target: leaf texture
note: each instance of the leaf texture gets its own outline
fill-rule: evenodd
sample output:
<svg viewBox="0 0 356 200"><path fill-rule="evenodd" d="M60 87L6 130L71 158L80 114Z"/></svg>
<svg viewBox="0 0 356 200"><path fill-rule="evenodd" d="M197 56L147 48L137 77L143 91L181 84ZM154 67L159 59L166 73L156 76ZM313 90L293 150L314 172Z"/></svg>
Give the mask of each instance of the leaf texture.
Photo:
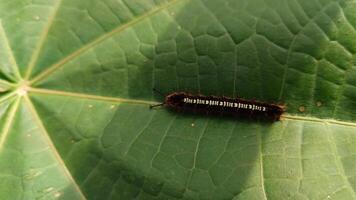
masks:
<svg viewBox="0 0 356 200"><path fill-rule="evenodd" d="M16 0L10 1L0 0L0 199L10 200L55 199L98 199L102 200L159 199L211 199L216 200L259 199L356 199L356 170L355 166L356 117L356 0L159 0L86 0ZM162 97L153 93L152 87L166 94L177 91L244 98L286 104L287 112L279 122L271 123L223 118L219 116L200 116L171 112L163 108L149 110L149 105L163 101Z"/></svg>

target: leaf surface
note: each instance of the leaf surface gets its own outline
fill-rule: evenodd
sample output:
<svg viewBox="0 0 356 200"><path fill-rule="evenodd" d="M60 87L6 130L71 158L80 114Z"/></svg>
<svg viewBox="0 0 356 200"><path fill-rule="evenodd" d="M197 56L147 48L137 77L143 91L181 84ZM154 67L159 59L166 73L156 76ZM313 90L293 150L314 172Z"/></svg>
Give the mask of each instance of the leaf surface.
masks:
<svg viewBox="0 0 356 200"><path fill-rule="evenodd" d="M299 199L356 199L355 158L356 125L356 0L248 0L150 0L146 1L78 0L16 0L0 2L0 199L176 199ZM166 94L177 91L236 97L286 104L287 110L281 121L273 123L223 118L216 116L199 116L170 112L164 108L149 109L149 105L163 101L163 97L152 93L152 87Z"/></svg>

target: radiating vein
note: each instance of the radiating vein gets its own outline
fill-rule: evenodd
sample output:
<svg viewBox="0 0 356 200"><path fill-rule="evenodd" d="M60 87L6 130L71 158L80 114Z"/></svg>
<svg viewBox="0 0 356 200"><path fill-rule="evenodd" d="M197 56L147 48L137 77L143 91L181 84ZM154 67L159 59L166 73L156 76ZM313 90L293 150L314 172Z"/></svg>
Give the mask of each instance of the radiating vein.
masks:
<svg viewBox="0 0 356 200"><path fill-rule="evenodd" d="M164 10L178 2L184 0L172 0L142 15L123 25L118 27L107 33L101 36L89 43L85 45L81 48L64 58L47 69L45 70L33 79L30 82L31 85L47 77L64 65L70 61L81 55L85 52L106 40L114 35L123 31L142 21L147 18L163 10Z"/></svg>
<svg viewBox="0 0 356 200"><path fill-rule="evenodd" d="M30 78L33 68L34 68L42 49L45 42L47 38L49 31L52 26L54 19L57 15L59 8L61 4L62 0L57 0L57 1L54 6L52 15L49 18L47 24L44 28L44 29L36 46L36 48L33 53L31 57L30 61L27 67L27 70L25 75L25 79L28 80Z"/></svg>
<svg viewBox="0 0 356 200"><path fill-rule="evenodd" d="M74 186L78 193L81 197L81 199L85 200L86 198L77 184L71 175L65 164L55 147L50 138L48 133L41 120L34 106L28 96L24 96L25 103L27 103L29 109L35 120L35 124L36 122L41 130L42 134L46 140L49 147L54 155L55 155L56 159L62 168L64 172L70 181Z"/></svg>
<svg viewBox="0 0 356 200"><path fill-rule="evenodd" d="M0 98L0 103L5 101L15 96L17 93L16 91L13 91L5 95Z"/></svg>
<svg viewBox="0 0 356 200"><path fill-rule="evenodd" d="M18 109L21 99L20 97L19 97L12 106L11 110L10 111L9 115L6 120L3 130L1 131L0 140L0 153L4 147L4 144L6 140L11 128L15 118L16 112Z"/></svg>
<svg viewBox="0 0 356 200"><path fill-rule="evenodd" d="M77 98L88 99L105 101L114 102L124 103L141 104L150 105L159 104L159 102L151 101L140 100L130 99L121 98L104 96L96 95L85 94L68 92L64 91L50 90L44 89L30 88L29 91L35 93L47 95L53 95L70 97Z"/></svg>
<svg viewBox="0 0 356 200"><path fill-rule="evenodd" d="M4 56L8 56L8 61L9 61L14 74L16 79L18 80L22 80L22 78L19 71L19 68L15 59L14 56L13 52L12 52L8 38L7 38L5 30L4 30L0 19L0 45L4 47L5 52L5 55L7 51L7 55ZM4 52L1 52L2 55ZM11 80L11 77L7 77L10 78ZM5 75L7 75L6 73Z"/></svg>
<svg viewBox="0 0 356 200"><path fill-rule="evenodd" d="M46 89L30 88L29 91L35 93L45 95L50 95L65 96L74 98L89 99L103 101L114 102L125 103L136 104L153 105L158 104L161 102L149 101L141 100L129 99L113 97L85 94L68 92L64 91L50 90ZM304 122L314 122L321 123L334 124L352 127L356 127L356 123L351 122L347 122L330 119L323 119L310 117L298 116L286 114L284 114L281 118L283 122L283 120L303 121Z"/></svg>
<svg viewBox="0 0 356 200"><path fill-rule="evenodd" d="M3 92L7 91L8 89L15 86L15 84L5 81L0 79L0 93Z"/></svg>
<svg viewBox="0 0 356 200"><path fill-rule="evenodd" d="M8 82L4 80L1 80L0 78L0 84L9 85L14 86L15 84Z"/></svg>

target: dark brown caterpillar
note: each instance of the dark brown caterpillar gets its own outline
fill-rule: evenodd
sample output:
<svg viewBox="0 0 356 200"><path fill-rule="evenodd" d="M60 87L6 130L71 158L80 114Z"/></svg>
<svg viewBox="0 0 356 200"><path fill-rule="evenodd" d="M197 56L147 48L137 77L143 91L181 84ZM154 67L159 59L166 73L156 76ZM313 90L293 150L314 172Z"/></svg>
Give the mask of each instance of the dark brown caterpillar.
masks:
<svg viewBox="0 0 356 200"><path fill-rule="evenodd" d="M150 108L164 105L172 110L179 111L195 113L216 114L228 115L232 116L241 117L246 117L265 120L270 120L275 121L280 120L281 116L285 111L285 106L281 105L265 103L252 100L247 100L240 98L218 97L214 96L192 95L188 93L182 92L176 92L166 96L164 103L159 104L155 105L151 105Z"/></svg>

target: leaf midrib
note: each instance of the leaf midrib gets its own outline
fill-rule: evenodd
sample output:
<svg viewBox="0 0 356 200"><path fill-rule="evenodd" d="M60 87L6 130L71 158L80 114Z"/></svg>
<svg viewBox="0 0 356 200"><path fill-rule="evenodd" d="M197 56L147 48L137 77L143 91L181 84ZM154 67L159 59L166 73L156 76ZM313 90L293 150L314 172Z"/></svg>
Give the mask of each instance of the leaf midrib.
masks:
<svg viewBox="0 0 356 200"><path fill-rule="evenodd" d="M129 99L113 97L103 96L86 94L69 92L63 91L52 90L36 88L29 88L29 91L34 93L41 94L49 95L62 96L78 98L84 99L88 99L104 101L112 102L127 103L135 104L152 105L159 104L160 102L153 101L137 100L133 99Z"/></svg>
<svg viewBox="0 0 356 200"><path fill-rule="evenodd" d="M29 91L35 94L47 95L62 96L70 97L74 98L87 99L102 101L111 102L128 103L132 104L145 105L149 106L150 105L158 104L161 102L150 101L131 99L122 98L114 97L108 97L104 96L94 95L79 93L75 93L64 91L53 90L45 89L34 88L30 88ZM288 114L283 114L281 118L282 122L284 120L294 121L307 122L321 123L326 125L330 124L339 125L350 127L356 127L356 123L350 122L341 121L333 119L323 119L312 117L301 116Z"/></svg>

